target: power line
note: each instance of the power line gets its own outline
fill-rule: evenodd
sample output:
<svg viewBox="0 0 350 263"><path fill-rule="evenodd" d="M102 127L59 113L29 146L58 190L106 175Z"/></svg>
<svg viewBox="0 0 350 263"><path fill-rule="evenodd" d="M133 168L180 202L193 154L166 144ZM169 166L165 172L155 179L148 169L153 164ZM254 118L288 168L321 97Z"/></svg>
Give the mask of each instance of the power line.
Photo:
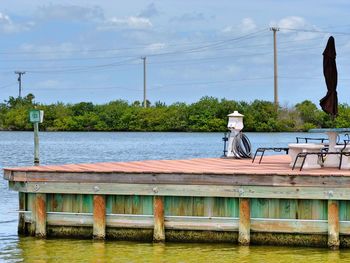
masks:
<svg viewBox="0 0 350 263"><path fill-rule="evenodd" d="M227 40L213 43L213 44L190 49L181 51L177 51L164 53L154 54L152 56L168 55L173 54L180 52L189 53L195 52L199 52L209 48L210 46L211 48L215 47L214 51L215 50L219 50L220 46L222 46L225 42L229 41L238 40L243 38L247 39L247 35L241 37ZM64 60L75 60L102 59L110 59L122 57L126 57L130 58L132 56L114 56L112 57L102 57L80 58L73 58L61 59L57 59L57 61ZM88 66L75 68L72 70L77 71L86 70L89 68L100 67L100 65L96 65L97 66ZM71 70L71 68L58 68L60 69L48 70L43 71L45 72L49 72L56 71L54 72L63 71L61 72ZM250 34L250 35L259 33L264 31L263 29L262 31L258 31ZM114 66L113 64L101 65L102 66L104 67L109 66ZM39 60L40 61L52 61L52 58L51 60L47 59ZM287 43L294 42L296 41L286 41L281 43ZM268 44L262 44L264 45L259 45L261 46L265 46ZM260 46L258 45L253 45L256 46ZM236 48L238 47L234 47L232 48ZM36 72L34 73L38 73L40 72ZM227 49L227 47L224 48Z"/></svg>
<svg viewBox="0 0 350 263"><path fill-rule="evenodd" d="M48 90L52 91L69 90L102 90L113 89L117 89L131 91L135 91L139 92L142 90L138 89L133 89L120 86L107 86L103 87L73 87L75 88L69 87L60 87L54 88L50 87L44 87L38 88L36 87L31 89L34 90Z"/></svg>
<svg viewBox="0 0 350 263"><path fill-rule="evenodd" d="M111 63L86 66L75 66L56 68L38 68L38 70L30 70L26 72L42 74L54 73L52 74L61 73L83 73L85 72L102 70L104 71L109 70L116 67L130 65L140 65L138 64L132 64L132 62L136 62L138 58L132 58L132 56L124 56L130 59L118 61ZM209 50L216 51L228 48L224 45L234 44L242 40L246 40L260 36L264 32L266 32L266 29L258 31L238 37L214 42L209 44L182 50L178 50L170 52L160 53L151 55L152 57L156 58L161 58L166 55L188 54L192 54L198 52L203 52ZM191 64L199 63L204 61L213 60L228 59L236 57L245 57L263 55L268 55L272 52L266 52L264 53L242 54L222 56L218 56L206 58L189 58L181 60L169 60L154 62L151 61L150 64L177 64L182 62L184 63ZM308 49L314 47L307 47L309 48L289 49L284 48L279 50L288 52L288 54L293 51ZM266 44L252 45L250 46L259 46L272 45L266 42ZM81 58L84 59L102 59L102 57L94 57L92 58ZM297 40L281 42L278 43L286 43L297 42ZM235 46L231 48L239 48L239 46Z"/></svg>
<svg viewBox="0 0 350 263"><path fill-rule="evenodd" d="M135 59L129 59L127 60L119 61L107 64L102 64L90 66L80 67L69 68L63 69L65 68L50 70L29 70L26 72L35 73L52 73L50 72L59 73L73 73L81 71L96 70L100 68L113 67L123 65L128 62L135 61Z"/></svg>
<svg viewBox="0 0 350 263"><path fill-rule="evenodd" d="M31 61L56 61L75 60L83 60L104 59L110 59L126 57L131 59L132 61L132 56L128 55L129 56L122 56L102 57L81 58L77 58L57 59L34 59L30 60ZM71 68L75 70L82 70L88 68L92 68L96 66L83 67L79 66L73 66L70 68L65 68L53 69L55 70L50 69L50 72L53 71L71 70ZM251 45L246 47L252 47L265 46L270 45L270 43L265 43L267 44ZM295 40L291 41L286 41L282 42L282 41L279 43L285 43L298 42ZM226 47L223 49L232 49L239 48L239 46L237 47ZM252 54L253 55L261 55L270 54L268 53L263 53L265 54L260 53ZM236 55L232 56L232 54L230 57L244 56L248 56L249 55L245 55L241 54L243 55ZM164 62L156 62L159 63L172 63L171 62ZM15 60L18 61L29 61L29 60ZM299 50L305 49L309 49L309 48L300 48ZM213 50L222 50L222 48L219 49L217 48ZM285 50L286 46L284 48L280 50ZM285 51L293 51L289 49ZM202 51L200 50L196 50L197 52ZM99 68L100 65L95 65ZM190 59L186 59L187 62ZM298 49L293 49L293 50L297 50ZM108 64L106 65L111 65L112 64ZM39 71L41 70L39 67ZM193 51L195 50L190 50ZM170 53L165 53L168 54ZM162 54L157 54L160 55Z"/></svg>
<svg viewBox="0 0 350 263"><path fill-rule="evenodd" d="M30 62L44 62L51 61L49 62L57 61L84 60L105 59L127 58L130 58L131 60L135 59L136 61L136 56L125 55L123 56L101 57L79 58L56 59L39 59L17 60L9 60L3 59L0 61L7 61L14 62L12 61L23 62L27 61ZM265 44L251 45L245 46L227 47L214 49L214 51L233 49L241 48L254 47L261 47L265 46L267 47L271 45L269 42ZM285 49L292 46L285 46L279 50L283 51L288 51L312 49L321 45L317 45L317 46L298 48L299 49ZM270 54L268 53L253 53L255 54L251 54L245 55L246 54L236 55L227 55L230 57L237 57L255 55L266 54ZM279 44L295 42L298 42L296 41L283 41L285 42L280 41ZM76 67L81 68L81 66L71 66L70 67L74 68ZM54 69L57 70L63 70L60 68L58 69ZM199 58L202 59L206 59L204 58ZM163 63L164 62L159 62L159 63ZM190 59L185 60L188 61ZM168 63L166 60L165 62ZM192 59L190 58L191 61ZM153 61L152 64L154 63Z"/></svg>
<svg viewBox="0 0 350 263"><path fill-rule="evenodd" d="M100 64L88 66L69 66L54 68L47 69L47 67L38 67L32 68L27 70L27 72L38 74L46 74L55 73L59 74L64 73L83 73L91 71L105 71L109 68L112 68L124 66L136 66L139 64L131 62L137 62L137 58L134 59L119 61L107 64ZM229 60L233 58L263 56L273 54L270 50L269 52L253 53L234 55L217 56L200 58L190 58L174 60L152 61L148 63L154 65L160 64L181 65L186 65L199 64L203 62L208 61ZM308 48L286 49L279 49L282 51L288 52L287 55L291 54L291 52L309 49L313 49L316 47L306 47ZM3 71L3 73L7 73L11 71Z"/></svg>
<svg viewBox="0 0 350 263"><path fill-rule="evenodd" d="M169 60L161 61L149 62L149 64L173 64L177 63L176 64L183 62L189 62L185 64L191 64L200 62L205 61L212 61L226 59L228 60L232 58L247 57L254 56L259 56L268 55L272 53L273 52L264 52L260 53L254 53L235 55L217 56L211 57L207 57L194 59L192 58L177 60Z"/></svg>
<svg viewBox="0 0 350 263"><path fill-rule="evenodd" d="M121 55L119 56L112 56L94 57L76 58L78 57L72 58L53 58L31 59L2 59L2 61L15 62L44 62L51 61L49 62L56 61L69 61L90 60L104 60L108 59L127 58L135 58L138 56L136 55ZM215 51L241 48L256 47L262 47L267 46L267 47L271 45L270 43L266 43L264 44L247 45L241 46L232 46L234 47L226 46L222 47L222 45L214 49ZM279 41L279 44L291 43L300 41L313 40L318 39L316 38L308 38L310 39L295 40L283 41ZM150 55L155 56L169 54L171 53L169 52L165 53L162 53ZM200 50L196 50L196 52L200 52L202 48L198 49ZM181 52L178 49L177 53Z"/></svg>
<svg viewBox="0 0 350 263"><path fill-rule="evenodd" d="M150 64L164 64L181 62L186 61L186 62L191 61L196 61L217 60L228 58L226 59L237 57L245 57L263 55L268 55L272 53L270 52L263 52L261 53L252 53L235 55L217 56L213 57L195 58L189 58L181 60L168 60L157 62L150 62ZM88 68L100 67L117 66L121 65L120 61L115 63L87 66L81 67L83 66L68 66L57 68L50 68L49 72L56 71L69 70L73 69L74 70L82 70ZM282 51L298 51L303 50L314 49L318 47L320 47L320 45L315 46L305 47L301 48L289 49L285 47L278 50ZM31 68L32 72L37 71L35 70L40 71L41 69L45 69L48 67L38 67L34 68ZM128 62L136 61L136 58L133 58L129 60L124 61ZM126 63L122 65L133 65L130 63ZM131 56L127 56L125 57L129 57ZM117 63L119 64L114 64Z"/></svg>
<svg viewBox="0 0 350 263"><path fill-rule="evenodd" d="M110 48L110 49L106 48L98 49L73 49L69 50L53 51L0 51L0 54L12 54L16 55L21 54L51 54L72 53L79 53L100 52L106 52L132 50L138 49L137 50L150 48L151 45L155 44L153 41L152 43L144 44L131 47ZM197 42L187 43L169 43L165 45L169 47L184 46L199 45L197 44L203 45L203 40L202 42L195 43ZM232 41L233 39L232 38L228 39L227 39L211 41L205 42L209 45L214 45L218 43L219 42L228 41ZM254 33L250 33L247 35L254 34L260 32L260 29L259 31L253 32ZM266 30L267 29L263 29L262 31Z"/></svg>
<svg viewBox="0 0 350 263"><path fill-rule="evenodd" d="M217 42L209 45L205 45L198 47L185 50L180 50L172 52L161 53L157 54L153 54L152 56L160 56L181 53L186 53L199 52L205 50L209 48L217 47L224 44L225 43L234 41L238 41L244 39L250 38L264 31L265 30L260 30L255 32L244 35L239 37ZM88 66L77 68L62 69L48 70L30 70L31 73L49 73L53 72L58 73L73 72L77 72L86 71L91 69L102 68L119 65L126 62L132 61L134 59L129 59L124 61L107 64L100 65Z"/></svg>
<svg viewBox="0 0 350 263"><path fill-rule="evenodd" d="M263 77L241 78L227 80L211 81L206 81L200 80L202 81L178 82L172 83L158 84L157 86L155 83L153 88L149 88L148 90L154 90L163 89L167 87L188 86L193 86L197 85L199 86L206 85L221 84L237 82L253 81L260 80L269 80L273 79L273 76L261 76ZM49 90L53 91L66 90L91 90L112 89L117 89L140 92L143 89L136 89L128 88L121 86L106 86L102 87L100 86L98 87L63 87L51 88L47 87L35 88L31 88L31 90ZM313 80L311 79L319 80L323 80L322 76L299 77L295 76L283 76L279 75L280 80L281 79L306 80ZM0 87L1 88L16 85L16 83L12 83L5 86ZM338 80L350 80L350 78L341 78Z"/></svg>
<svg viewBox="0 0 350 263"><path fill-rule="evenodd" d="M186 50L178 50L166 52L155 54L151 54L148 56L160 56L181 53L195 52L199 52L204 49L206 50L210 47L217 47L229 42L247 39L249 39L255 35L259 34L266 31L266 29L261 29L263 30L256 31L252 33L235 38L233 38L212 42L207 42L211 44L209 44L198 47L194 47ZM0 54L49 54L70 53L74 53L81 52L85 53L92 52L99 52L129 50L139 49L139 47L148 48L145 46L141 45L138 47L133 47L114 49L89 49L64 51L38 51L18 52L20 51L12 52L0 52ZM6 59L1 61L58 61L81 60L93 60L123 58L131 57L134 55L122 55L118 56L108 56L98 57L76 58L58 58L45 59L47 58L39 59ZM349 35L350 33L342 32L331 32L315 30L311 30L290 28L285 27L280 29L293 31L306 32L324 33L341 34ZM185 46L192 45L195 43L188 43L184 44L169 44L166 46ZM294 41L281 42L279 43L284 43L295 42L299 40L292 40ZM268 44L262 44L265 45L270 45ZM261 46L259 45L253 45L256 46Z"/></svg>
<svg viewBox="0 0 350 263"><path fill-rule="evenodd" d="M205 45L194 48L184 50L180 50L174 51L147 55L152 57L170 55L177 54L181 53L186 54L197 52L205 51L209 49L208 48L221 46L225 44L225 43L239 41L256 37L261 33L265 31L266 31L266 29L262 29L262 30L255 31L255 32L240 36L240 37L233 38L221 41L219 41L216 43L208 45Z"/></svg>
<svg viewBox="0 0 350 263"><path fill-rule="evenodd" d="M205 85L210 84L208 85L215 84L219 84L235 82L247 81L262 80L269 80L273 78L272 76L267 76L269 77L260 77L248 78L232 79L228 80L212 81L206 81L188 82L180 82L176 83L164 84L162 85L163 87L168 86L179 86L198 85ZM156 88L152 88L152 90L154 89L158 89Z"/></svg>
<svg viewBox="0 0 350 263"><path fill-rule="evenodd" d="M202 81L204 80L199 81L181 82L169 83L158 85L154 85L154 87L147 90L153 90L162 89L167 87L178 86L184 86L199 85L197 86L207 85L220 84L236 82L248 81L263 80L270 80L274 77L270 76L269 76L264 77L242 78L240 78L227 80L211 81ZM48 90L52 91L69 90L93 90L114 89L118 89L132 91L140 92L142 90L140 89L134 89L121 86L112 86L84 87L86 86L78 87L75 86L74 88L70 87L59 87L55 88L49 87L42 87L38 88L38 87L31 88L31 90ZM135 86L137 86L136 83Z"/></svg>
<svg viewBox="0 0 350 263"><path fill-rule="evenodd" d="M32 59L2 59L2 61L10 61L8 62L15 61L21 62L26 61L44 61L42 62L51 61L59 61L80 60L95 60L106 59L127 58L131 58L139 56L139 54L135 54L133 55L128 55L110 56L86 57L80 58L82 57L64 58L46 58L38 59L40 58ZM267 43L263 44L247 45L240 46L217 48L215 50L229 49L234 48L241 48L254 47L269 46L270 44L271 43ZM284 41L279 41L280 44L296 42L300 41L313 40L318 39L314 37L312 38L304 39L300 39ZM181 52L178 50L174 51L170 51L165 53L153 54L154 56L166 54L174 52ZM218 41L214 41L212 45L218 45ZM227 40L222 40L225 41L231 41L234 39L225 39ZM104 50L109 51L114 49L102 49L100 50ZM0 54L4 54L6 52L0 52ZM61 53L59 52L51 52L54 53Z"/></svg>
<svg viewBox="0 0 350 263"><path fill-rule="evenodd" d="M123 65L131 65L131 64L127 62L131 62L136 61L136 58L132 58L130 59L124 60L111 63L107 64L101 64L89 66L83 66L85 67L79 66L71 66L58 68L47 70L41 70L43 68L37 68L35 69L40 69L38 70L30 70L31 73L39 73L56 72L77 71L90 69L101 68L118 66ZM243 54L238 55L234 55L224 56L228 58L231 57L235 57L263 55L270 53L271 52L263 53ZM195 60L199 60L214 59L218 58L218 59L223 58L225 57L209 57L211 58L206 58L192 59L188 58L182 61ZM178 60L169 60L171 61L153 62L152 63L152 64L165 63L169 63L178 62ZM48 68L44 67L44 69Z"/></svg>
<svg viewBox="0 0 350 263"><path fill-rule="evenodd" d="M300 29L284 27L280 27L280 29L292 31L302 32L306 32L319 33L325 34L342 35L350 35L350 33L348 32L336 32L324 31L312 29Z"/></svg>
<svg viewBox="0 0 350 263"><path fill-rule="evenodd" d="M312 79L316 80L320 80L324 81L324 78L322 74L321 74L318 76L301 77L295 76L296 77L292 76L291 77L285 76L279 76L279 78L287 79L304 80L312 80ZM349 80L350 80L350 78L338 78L338 81Z"/></svg>
<svg viewBox="0 0 350 263"><path fill-rule="evenodd" d="M101 52L108 52L130 50L140 50L140 48L146 48L155 43L150 43L148 44L140 45L132 47L125 47L115 48L107 49L109 48L95 49L75 49L71 50L51 51L6 51L0 51L0 54L5 54L3 55L10 54L16 55L25 54L51 54L74 53L78 53ZM233 38L216 41L208 41L208 46L213 46L227 42L238 40L242 38L247 38L247 36L252 35L263 32L267 32L265 27L264 29L250 33L251 34L244 35L237 38ZM344 32L336 32L315 30L299 29L294 28L282 27L281 29L292 31L306 32L323 33L338 34L349 35L350 33ZM193 43L166 44L167 47L185 46L189 46L197 44L203 44L203 42L199 42L197 43L193 42ZM102 57L80 58L68 58L73 60L86 59L98 59L113 58L126 57L124 56L113 56L109 57ZM299 41L300 40L294 40L290 42ZM196 49L199 47L194 47L192 48ZM66 60L65 58L58 60ZM178 51L170 51L173 52L179 52ZM202 48L206 47L206 46L202 46ZM158 55L157 53L153 55ZM162 55L163 53L158 54Z"/></svg>
<svg viewBox="0 0 350 263"><path fill-rule="evenodd" d="M133 58L136 56L128 55L122 55L118 56L100 57L95 57L77 58L51 58L33 59L1 59L1 61L12 62L27 62L25 61L32 62L45 62L50 61L48 62L57 61L71 61L90 60L100 60L107 59L126 58Z"/></svg>

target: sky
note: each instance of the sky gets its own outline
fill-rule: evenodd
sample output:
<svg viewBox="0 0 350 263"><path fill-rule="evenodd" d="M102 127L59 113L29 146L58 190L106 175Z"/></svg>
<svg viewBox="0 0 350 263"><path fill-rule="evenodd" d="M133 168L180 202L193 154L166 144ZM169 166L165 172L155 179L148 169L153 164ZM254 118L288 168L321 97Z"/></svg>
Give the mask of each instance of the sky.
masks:
<svg viewBox="0 0 350 263"><path fill-rule="evenodd" d="M153 103L159 101L169 104L180 102L192 103L206 95L240 101L266 100L273 101L274 76L273 65L273 34L270 28L277 27L278 93L280 104L288 107L304 100L310 100L317 104L326 93L322 67L322 53L331 34L335 37L337 53L338 81L338 95L340 103L350 103L350 23L347 18L350 11L350 2L345 0L323 1L250 0L244 1L223 0L219 1L195 0L178 1L160 0L147 1L141 0L119 1L93 0L27 1L2 1L0 9L0 101L7 100L11 96L18 97L18 83L15 71L26 71L22 78L22 96L32 92L39 103L73 103L88 101L98 104L120 99L130 101L143 100L143 57L146 57L147 99Z"/></svg>

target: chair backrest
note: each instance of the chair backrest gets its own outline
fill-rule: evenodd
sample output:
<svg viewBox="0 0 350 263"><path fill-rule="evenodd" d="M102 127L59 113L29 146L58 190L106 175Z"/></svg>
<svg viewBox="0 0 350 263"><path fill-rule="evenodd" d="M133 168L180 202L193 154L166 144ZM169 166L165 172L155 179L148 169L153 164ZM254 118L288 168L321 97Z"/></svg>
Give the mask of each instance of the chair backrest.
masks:
<svg viewBox="0 0 350 263"><path fill-rule="evenodd" d="M344 142L344 146L341 150L342 153L345 149L346 150L347 145L350 144L350 139L345 139L343 140Z"/></svg>
<svg viewBox="0 0 350 263"><path fill-rule="evenodd" d="M317 141L323 143L326 141L328 141L328 138L320 138L304 137L296 137L297 144L298 143L303 142L308 143L310 141Z"/></svg>

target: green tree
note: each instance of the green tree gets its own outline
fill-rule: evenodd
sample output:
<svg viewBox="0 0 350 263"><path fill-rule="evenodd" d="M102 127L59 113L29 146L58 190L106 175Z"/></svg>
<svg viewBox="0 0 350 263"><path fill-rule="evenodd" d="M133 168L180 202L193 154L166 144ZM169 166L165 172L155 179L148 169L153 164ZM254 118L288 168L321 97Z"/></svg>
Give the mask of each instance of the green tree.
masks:
<svg viewBox="0 0 350 263"><path fill-rule="evenodd" d="M245 119L244 118L246 130L252 131L263 132L268 132L277 131L278 124L277 119L278 115L274 104L272 102L256 100L249 105L245 105L244 109Z"/></svg>
<svg viewBox="0 0 350 263"><path fill-rule="evenodd" d="M315 104L308 100L306 100L302 102L295 105L295 107L303 123L302 130L307 130L311 128L321 127L324 119L324 113L320 110L317 108Z"/></svg>
<svg viewBox="0 0 350 263"><path fill-rule="evenodd" d="M336 119L335 120L335 127L340 128L346 127L350 127L350 108L348 104L340 104L338 108L338 115Z"/></svg>
<svg viewBox="0 0 350 263"><path fill-rule="evenodd" d="M123 100L112 101L106 104L96 105L90 102L82 102L74 104L55 103L47 105L34 103L34 94L29 94L22 98L9 97L4 103L0 103L0 130L32 130L32 125L28 120L28 111L35 108L45 111L44 121L41 125L41 130L62 131L197 131L206 132L227 130L227 115L236 110L245 115L244 120L244 131L274 132L279 131L298 131L318 127L350 127L350 106L346 104L340 104L338 117L334 121L310 101L304 101L292 107L276 107L272 102L257 100L249 102L222 99L206 96L191 104L187 104L179 102L167 105L159 100L145 109L138 100L130 104Z"/></svg>

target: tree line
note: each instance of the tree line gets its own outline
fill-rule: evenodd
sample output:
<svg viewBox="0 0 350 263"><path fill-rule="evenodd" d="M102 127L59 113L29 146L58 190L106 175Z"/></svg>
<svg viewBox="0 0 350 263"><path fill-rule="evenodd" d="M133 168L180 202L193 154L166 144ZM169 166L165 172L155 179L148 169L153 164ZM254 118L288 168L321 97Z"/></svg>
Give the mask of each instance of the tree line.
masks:
<svg viewBox="0 0 350 263"><path fill-rule="evenodd" d="M17 130L24 131L34 129L29 121L28 112L33 108L44 110L44 121L40 126L40 130L51 131L166 131L193 132L221 132L227 130L227 114L237 110L244 115L244 131L259 132L277 132L306 131L312 128L333 127L350 127L350 107L346 104L339 104L339 115L333 120L313 103L307 100L292 106L280 106L276 108L272 102L260 100L249 102L221 99L206 96L194 103L188 104L179 102L168 105L161 102L149 103L145 109L139 101L131 103L124 100L117 100L104 104L94 104L90 102L82 102L74 104L57 103L51 104L34 103L34 97L31 93L21 99L12 97L0 104L0 130Z"/></svg>

